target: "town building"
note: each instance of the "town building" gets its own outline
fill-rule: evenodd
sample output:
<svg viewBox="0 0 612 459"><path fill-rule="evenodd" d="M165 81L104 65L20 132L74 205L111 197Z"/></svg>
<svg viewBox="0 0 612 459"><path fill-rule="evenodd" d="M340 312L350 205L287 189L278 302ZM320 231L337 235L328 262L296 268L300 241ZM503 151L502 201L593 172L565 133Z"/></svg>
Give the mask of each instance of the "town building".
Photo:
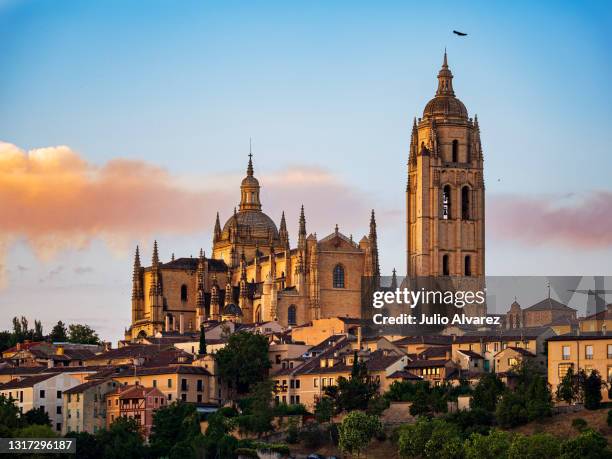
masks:
<svg viewBox="0 0 612 459"><path fill-rule="evenodd" d="M0 386L0 394L7 398L13 399L21 414L23 414L33 409L42 408L48 415L51 421L52 427L56 432L62 432L63 424L63 392L79 384L79 380L65 373L48 373L31 376L20 379L16 379Z"/></svg>
<svg viewBox="0 0 612 459"><path fill-rule="evenodd" d="M106 402L106 395L117 388L118 383L109 379L102 379L89 381L71 388L63 392L63 423L62 434L64 435L68 432L86 432L94 434L99 430L106 427L106 415L107 411Z"/></svg>
<svg viewBox="0 0 612 459"><path fill-rule="evenodd" d="M524 309L521 306L516 300L512 303L509 310L506 315L506 329L549 326L553 325L568 325L577 324L577 311L569 307L550 297L549 297L531 306Z"/></svg>
<svg viewBox="0 0 612 459"><path fill-rule="evenodd" d="M558 386L570 367L576 373L581 370L585 370L589 375L592 370L598 371L604 381L608 383L612 382L612 335L597 333L583 333L571 335L554 336L548 339L548 382L551 386L552 394L556 392ZM611 401L607 388L602 388L602 400L606 402Z"/></svg>
<svg viewBox="0 0 612 459"><path fill-rule="evenodd" d="M141 385L131 385L127 386L119 386L113 391L109 393L106 398L107 409L106 418L106 427L108 428L114 421L120 417L133 418L140 427L145 438L149 437L153 423L153 416L156 410L167 405L166 399L162 393L156 388L152 387L145 387Z"/></svg>

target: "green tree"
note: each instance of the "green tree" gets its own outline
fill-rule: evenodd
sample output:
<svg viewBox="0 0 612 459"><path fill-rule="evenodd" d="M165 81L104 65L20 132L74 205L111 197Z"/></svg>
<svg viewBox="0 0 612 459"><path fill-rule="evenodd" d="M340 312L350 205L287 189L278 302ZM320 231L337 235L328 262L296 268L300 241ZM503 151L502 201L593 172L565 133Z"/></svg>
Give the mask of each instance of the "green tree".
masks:
<svg viewBox="0 0 612 459"><path fill-rule="evenodd" d="M495 414L498 423L505 428L513 427L524 424L528 421L528 416L524 394L517 392L507 390L498 403Z"/></svg>
<svg viewBox="0 0 612 459"><path fill-rule="evenodd" d="M204 355L207 353L206 344L205 328L203 322L200 326L199 347L199 355Z"/></svg>
<svg viewBox="0 0 612 459"><path fill-rule="evenodd" d="M65 438L72 438L76 440L77 450L77 457L80 459L98 459L100 456L99 452L100 446L95 435L87 432L73 432L66 432Z"/></svg>
<svg viewBox="0 0 612 459"><path fill-rule="evenodd" d="M53 342L64 342L68 341L68 332L64 323L60 320L52 329L49 335L49 339Z"/></svg>
<svg viewBox="0 0 612 459"><path fill-rule="evenodd" d="M495 420L493 414L488 411L478 408L468 410L462 410L452 413L447 414L444 419L448 422L457 426L460 430L462 437L466 438L475 433L479 433L485 435L488 433Z"/></svg>
<svg viewBox="0 0 612 459"><path fill-rule="evenodd" d="M591 429L586 429L576 437L565 441L561 446L561 459L608 459L612 456L612 452L608 448L606 438L601 434Z"/></svg>
<svg viewBox="0 0 612 459"><path fill-rule="evenodd" d="M466 441L464 445L465 459L508 459L508 451L512 442L512 435L506 432L498 430L493 430L487 435L476 433L472 434Z"/></svg>
<svg viewBox="0 0 612 459"><path fill-rule="evenodd" d="M8 437L12 436L12 432L23 425L22 420L19 416L19 410L12 398L10 399L0 394L0 437Z"/></svg>
<svg viewBox="0 0 612 459"><path fill-rule="evenodd" d="M184 459L195 457L196 452L194 446L195 441L200 435L200 430L199 419L195 405L180 402L176 402L156 411L153 418L153 423L149 441L153 455L157 457L171 457L180 451L181 455Z"/></svg>
<svg viewBox="0 0 612 459"><path fill-rule="evenodd" d="M16 431L15 437L34 438L54 438L58 436L53 429L47 425L33 424L24 427Z"/></svg>
<svg viewBox="0 0 612 459"><path fill-rule="evenodd" d="M592 410L599 409L602 398L601 389L606 386L597 370L592 370L587 376L585 370L581 370L579 376L581 382L584 406L587 409Z"/></svg>
<svg viewBox="0 0 612 459"><path fill-rule="evenodd" d="M340 450L346 453L359 456L368 446L372 438L382 431L382 425L378 417L374 416L368 415L360 411L352 411L345 417L339 427L339 446Z"/></svg>
<svg viewBox="0 0 612 459"><path fill-rule="evenodd" d="M87 325L77 324L71 324L68 328L68 341L72 343L87 344L100 344L100 340L96 332L92 328Z"/></svg>
<svg viewBox="0 0 612 459"><path fill-rule="evenodd" d="M268 358L269 343L267 338L263 335L246 332L238 332L231 335L226 346L215 353L215 357L221 379L227 383L233 395L240 395L247 394L253 385L264 380L271 365Z"/></svg>
<svg viewBox="0 0 612 459"><path fill-rule="evenodd" d="M248 399L248 406L245 410L246 413L238 417L236 421L242 430L256 434L260 436L264 433L272 430L272 420L274 416L274 411L272 407L273 391L274 383L269 380L265 380L254 385L253 390Z"/></svg>
<svg viewBox="0 0 612 459"><path fill-rule="evenodd" d="M521 434L516 435L513 440L508 451L508 459L551 459L558 458L560 454L560 442L556 437L550 434L542 433L538 433L530 436L526 436Z"/></svg>
<svg viewBox="0 0 612 459"><path fill-rule="evenodd" d="M424 454L428 458L451 459L459 459L463 457L463 442L460 437L460 433L458 427L441 419L436 419L432 421L433 428L430 437L425 444Z"/></svg>
<svg viewBox="0 0 612 459"><path fill-rule="evenodd" d="M51 422L48 414L43 407L37 407L39 408L34 408L26 412L24 415L25 422L30 425L46 425L51 426Z"/></svg>
<svg viewBox="0 0 612 459"><path fill-rule="evenodd" d="M503 393L505 388L504 384L495 373L485 373L480 379L473 392L471 403L471 408L479 408L490 412L494 412L499 399Z"/></svg>
<svg viewBox="0 0 612 459"><path fill-rule="evenodd" d="M35 323L35 327L34 327L32 339L36 341L42 341L44 338L42 323L38 320L35 320L34 325Z"/></svg>
<svg viewBox="0 0 612 459"><path fill-rule="evenodd" d="M556 395L556 400L566 402L567 404L571 404L576 401L580 399L580 388L578 383L578 379L572 367L570 367L560 383L557 388Z"/></svg>
<svg viewBox="0 0 612 459"><path fill-rule="evenodd" d="M330 421L334 413L335 408L334 405L334 400L330 397L324 396L319 399L316 403L314 413L317 422L322 423Z"/></svg>
<svg viewBox="0 0 612 459"><path fill-rule="evenodd" d="M0 331L0 352L2 352L14 345L13 340L13 336L11 332L4 330L6 331Z"/></svg>
<svg viewBox="0 0 612 459"><path fill-rule="evenodd" d="M140 459L147 456L147 449L143 443L143 437L138 425L134 419L125 417L118 417L110 426L107 430L102 430L97 433L97 440L100 447L100 456L105 459Z"/></svg>
<svg viewBox="0 0 612 459"><path fill-rule="evenodd" d="M530 421L539 420L552 415L552 409L553 403L550 388L545 378L541 374L536 374L530 382L526 392L526 405L528 420Z"/></svg>
<svg viewBox="0 0 612 459"><path fill-rule="evenodd" d="M399 434L398 445L399 454L401 458L412 458L422 456L425 450L425 446L427 442L431 437L434 427L433 422L427 418L419 418L415 424L403 426Z"/></svg>

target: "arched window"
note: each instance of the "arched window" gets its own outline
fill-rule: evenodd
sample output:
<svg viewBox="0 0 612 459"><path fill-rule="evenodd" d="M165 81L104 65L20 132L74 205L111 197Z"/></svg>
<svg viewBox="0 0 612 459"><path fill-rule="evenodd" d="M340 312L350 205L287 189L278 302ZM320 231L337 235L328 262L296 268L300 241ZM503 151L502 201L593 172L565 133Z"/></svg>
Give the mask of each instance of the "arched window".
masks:
<svg viewBox="0 0 612 459"><path fill-rule="evenodd" d="M292 305L289 306L288 311L288 325L297 325L297 313L296 306L292 304Z"/></svg>
<svg viewBox="0 0 612 459"><path fill-rule="evenodd" d="M255 322L259 323L262 322L261 308L260 305L257 305L255 311L255 316L254 318Z"/></svg>
<svg viewBox="0 0 612 459"><path fill-rule="evenodd" d="M458 152L459 148L457 147L459 146L457 140L453 140L452 145L452 162L458 162Z"/></svg>
<svg viewBox="0 0 612 459"><path fill-rule="evenodd" d="M184 283L181 287L181 300L182 302L186 302L188 298L188 292L187 287Z"/></svg>
<svg viewBox="0 0 612 459"><path fill-rule="evenodd" d="M464 275L467 276L471 276L472 274L471 259L471 255L470 257L469 255L465 257L464 264Z"/></svg>
<svg viewBox="0 0 612 459"><path fill-rule="evenodd" d="M333 274L333 288L345 288L345 273L344 269L342 265L339 264L334 267Z"/></svg>
<svg viewBox="0 0 612 459"><path fill-rule="evenodd" d="M443 267L442 271L444 276L449 276L450 274L450 267L449 256L450 255L446 254L444 255L443 256L442 263Z"/></svg>
<svg viewBox="0 0 612 459"><path fill-rule="evenodd" d="M442 219L447 220L451 218L451 189L450 185L445 185L443 189L442 198Z"/></svg>
<svg viewBox="0 0 612 459"><path fill-rule="evenodd" d="M462 220L471 220L470 209L470 189L468 186L464 186L461 191L461 210Z"/></svg>

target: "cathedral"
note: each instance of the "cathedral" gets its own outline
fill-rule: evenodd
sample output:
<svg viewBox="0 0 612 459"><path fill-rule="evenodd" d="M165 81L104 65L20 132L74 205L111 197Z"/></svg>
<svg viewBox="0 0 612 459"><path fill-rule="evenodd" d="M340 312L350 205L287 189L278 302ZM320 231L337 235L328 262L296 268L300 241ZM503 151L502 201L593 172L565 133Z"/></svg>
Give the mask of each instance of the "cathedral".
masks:
<svg viewBox="0 0 612 459"><path fill-rule="evenodd" d="M379 285L380 274L376 222L373 210L370 217L369 233L357 243L337 229L322 239L307 233L305 212L302 205L296 246L292 248L283 212L278 227L262 209L259 182L254 173L252 154L250 154L246 174L240 185L240 205L222 227L218 212L214 228L211 257L206 257L202 250L197 258L179 258L161 262L155 242L150 266L142 266L138 247L134 259L131 326L126 331L126 339L131 340L165 331L196 332L202 322L228 320L245 324L277 321L284 326L298 326L319 318L340 317L360 318L364 294L362 279L367 278ZM435 96L426 104L422 118L414 119L409 152L406 197L406 214L407 284L415 281L411 288L418 287L421 279L433 279L437 288L459 290L484 290L485 242L483 156L477 117L470 118L464 104L456 97L445 51ZM486 314L486 305L464 310L469 316Z"/></svg>
<svg viewBox="0 0 612 459"><path fill-rule="evenodd" d="M278 227L262 209L259 180L255 177L252 157L250 153L246 174L240 185L240 205L222 227L218 212L213 232L212 253L208 258L201 249L198 258L176 258L163 264L159 257L157 242L154 243L151 265L146 267L141 266L139 248L135 252L132 295L132 325L126 332L127 341L165 331L193 332L199 330L199 325L207 320L220 321L227 320L246 324L277 321L284 326L297 326L318 318L339 317L360 317L362 302L362 277L376 278L380 275L379 268L375 214L371 213L368 234L357 243L339 231L337 225L332 233L321 239L306 231L306 220L303 205L300 214L296 248L291 248L284 212Z"/></svg>

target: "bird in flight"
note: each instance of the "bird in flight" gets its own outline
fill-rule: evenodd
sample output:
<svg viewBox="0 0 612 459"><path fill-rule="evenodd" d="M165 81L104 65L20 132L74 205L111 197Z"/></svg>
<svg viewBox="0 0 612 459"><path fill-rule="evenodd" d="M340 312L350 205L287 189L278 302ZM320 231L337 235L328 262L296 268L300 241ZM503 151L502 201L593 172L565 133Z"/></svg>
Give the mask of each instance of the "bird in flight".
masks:
<svg viewBox="0 0 612 459"><path fill-rule="evenodd" d="M453 33L459 36L466 36L469 34L465 33L455 30L453 30Z"/></svg>

